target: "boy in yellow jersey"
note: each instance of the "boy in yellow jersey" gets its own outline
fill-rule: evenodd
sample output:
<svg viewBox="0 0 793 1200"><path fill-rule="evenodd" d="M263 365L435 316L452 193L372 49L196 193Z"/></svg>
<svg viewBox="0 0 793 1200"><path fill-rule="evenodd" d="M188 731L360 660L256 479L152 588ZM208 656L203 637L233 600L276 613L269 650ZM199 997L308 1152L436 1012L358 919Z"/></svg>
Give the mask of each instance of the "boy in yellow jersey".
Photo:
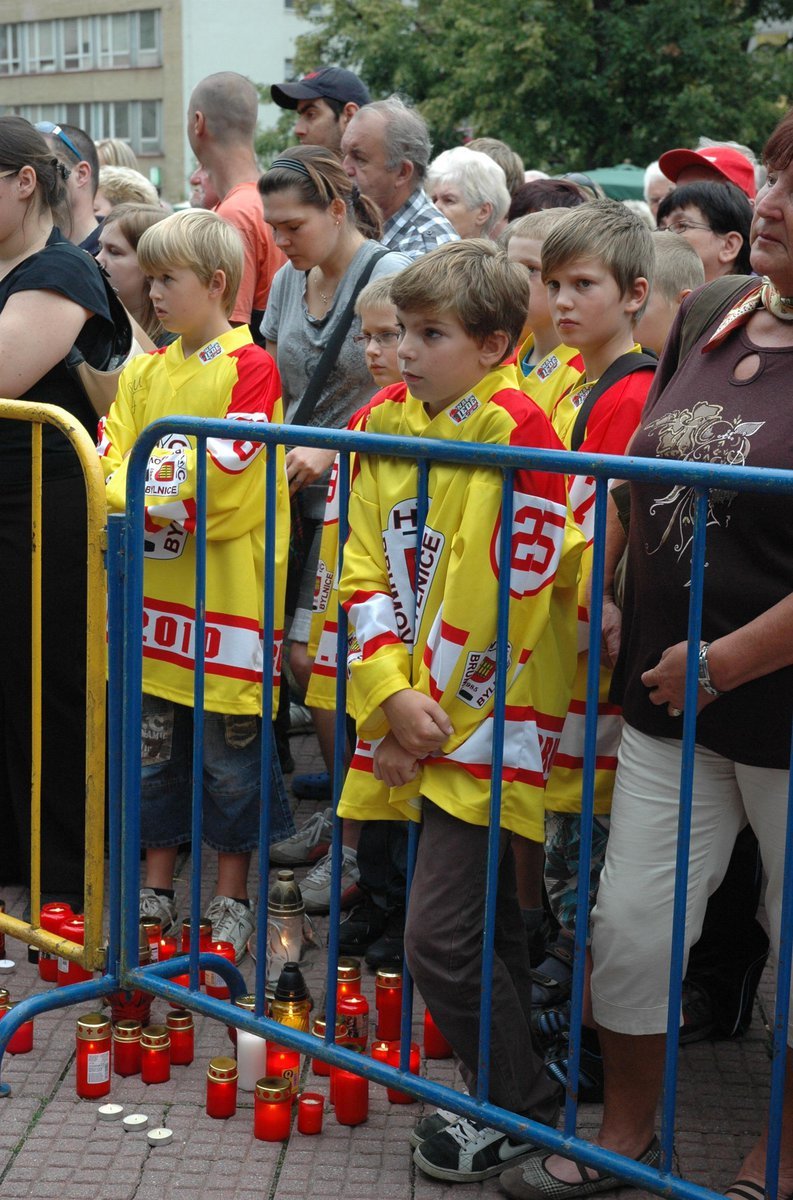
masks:
<svg viewBox="0 0 793 1200"><path fill-rule="evenodd" d="M583 370L583 360L577 349L559 343L541 276L541 256L543 243L548 234L563 221L570 210L562 209L549 209L519 217L508 226L500 240L510 259L520 263L528 269L530 280L530 298L525 322L516 356L519 385L549 416L560 396L567 391Z"/></svg>
<svg viewBox="0 0 793 1200"><path fill-rule="evenodd" d="M515 830L535 836L542 825L543 790L574 668L576 583L582 540L568 516L565 478L525 468L515 471L507 645L496 645L502 490L500 471L438 462L429 468L426 513L419 513L418 470L414 460L360 455L356 461L339 595L350 619L348 666L358 740L339 806L344 817L423 820L405 930L405 953L417 986L439 1027L460 1057L467 1084L473 1088L477 1080L482 937L493 744L495 677L499 654L505 654L506 696L497 914L493 976L489 1097L494 1103L546 1124L556 1120L560 1095L533 1049L529 1021L529 962L516 894L510 834ZM514 368L502 366L519 338L528 301L528 276L490 243L472 238L433 250L396 276L391 291L402 329L398 352L404 382L379 392L368 407L367 433L548 448L560 446L545 415L514 386ZM439 1113L420 1122L412 1134L416 1164L426 1173L452 1182L485 1179L531 1153L531 1147L467 1117L452 1122Z"/></svg>
<svg viewBox="0 0 793 1200"><path fill-rule="evenodd" d="M176 213L145 232L138 246L138 261L150 281L150 295L164 328L181 336L159 353L135 359L123 372L117 397L100 430L100 451L110 512L125 510L128 456L141 430L157 418L179 413L237 421L237 440L207 440L207 565L204 748L204 838L218 853L218 890L207 911L215 940L231 941L240 962L254 925L247 888L250 853L257 844L259 824L262 686L277 686L280 670L289 500L283 468L278 473L274 646L265 655L263 647L264 495L265 461L262 444L245 440L246 421L281 421L280 380L271 356L253 343L247 326L232 328L229 319L242 269L242 248L235 230L212 212L195 210ZM140 899L141 916L158 916L167 932L178 923L172 880L178 845L190 838L195 613L196 439L166 434L150 456L145 482L142 780L142 839L146 849L146 876ZM273 768L271 838L279 841L294 829L276 759Z"/></svg>

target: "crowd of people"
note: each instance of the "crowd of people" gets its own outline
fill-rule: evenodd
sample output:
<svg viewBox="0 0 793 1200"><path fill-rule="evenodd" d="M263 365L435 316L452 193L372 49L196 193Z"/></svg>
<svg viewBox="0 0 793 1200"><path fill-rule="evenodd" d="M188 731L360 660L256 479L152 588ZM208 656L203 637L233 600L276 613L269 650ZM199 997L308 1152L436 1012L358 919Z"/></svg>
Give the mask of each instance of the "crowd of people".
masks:
<svg viewBox="0 0 793 1200"><path fill-rule="evenodd" d="M217 854L217 885L206 918L242 961L256 922L247 877L259 830L261 739L273 737L270 862L312 866L302 884L307 910L329 911L333 796L343 819L341 952L363 955L371 968L406 964L473 1092L479 1071L479 1008L497 667L506 679L489 1086L490 1102L542 1124L555 1125L567 1077L574 928L584 920L588 931L579 1095L604 1104L598 1144L651 1166L661 1158L654 1128L665 1057L694 498L690 487L611 482L601 663L588 660L594 480L585 474L516 470L509 566L500 563L501 477L488 468L433 464L420 522L415 461L362 454L355 459L341 571L334 453L295 444L277 452L274 645L263 645L264 453L242 437L208 442L207 631L203 782L204 840ZM377 101L352 71L329 67L272 88L273 102L296 113L294 139L262 172L253 151L259 99L251 82L229 71L202 79L190 97L186 131L197 162L189 209L168 213L124 142L97 145L78 128L0 116L0 395L60 404L93 434L97 415L66 360L73 346L101 368L114 333L106 279L153 348L128 364L97 436L110 511L124 511L128 454L144 426L173 413L500 445L779 468L789 466L785 380L793 347L793 110L773 130L760 159L731 141L667 150L646 169L644 202L611 201L586 173L547 178L497 138L481 137L433 157L428 127L418 111L395 95ZM757 917L763 872L771 947L779 951L793 695L787 499L718 490L709 499L680 1040L745 1032L770 941ZM190 832L194 676L195 444L173 434L152 452L145 481L141 916L176 928L175 861ZM44 438L43 897L82 903L85 732L85 495L65 439L48 430ZM3 667L0 786L10 826L0 845L0 883L29 875L30 679L30 426L3 420ZM410 1135L417 1167L450 1183L498 1176L514 1200L568 1200L621 1186L619 1179L442 1111L422 1119ZM587 912L577 906L588 670L599 670L594 816ZM327 771L291 779L294 796L317 800L317 813L296 830L286 789L289 715L310 713ZM726 1193L738 1200L763 1200L766 1151L760 1137ZM793 1070L784 1097L779 1196L793 1196ZM334 780L337 670L349 675L344 780ZM499 574L510 572L507 646L496 638ZM408 821L422 821L412 888L405 895ZM339 604L350 622L347 663L335 660ZM274 729L262 731L262 688L273 688Z"/></svg>

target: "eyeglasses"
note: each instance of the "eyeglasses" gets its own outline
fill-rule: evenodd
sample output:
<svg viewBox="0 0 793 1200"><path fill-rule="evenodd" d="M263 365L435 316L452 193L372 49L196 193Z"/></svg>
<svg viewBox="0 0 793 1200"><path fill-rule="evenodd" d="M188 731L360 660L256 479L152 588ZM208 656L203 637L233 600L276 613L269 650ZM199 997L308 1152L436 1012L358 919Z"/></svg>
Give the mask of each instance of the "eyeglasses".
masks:
<svg viewBox="0 0 793 1200"><path fill-rule="evenodd" d="M79 151L72 140L65 134L60 125L46 121L38 122L35 127L40 133L57 137L67 148L74 156L78 162L83 161L83 156Z"/></svg>
<svg viewBox="0 0 793 1200"><path fill-rule="evenodd" d="M19 173L19 169L9 169L4 171L0 172L0 179L1 179L15 175Z"/></svg>
<svg viewBox="0 0 793 1200"><path fill-rule="evenodd" d="M357 345L367 345L373 341L381 348L392 345L399 339L399 332L386 332L371 334L360 334L353 337L353 342Z"/></svg>
<svg viewBox="0 0 793 1200"><path fill-rule="evenodd" d="M662 227L660 231L667 231L682 235L691 229L701 229L713 232L713 228L706 224L692 221L678 221L672 222Z"/></svg>

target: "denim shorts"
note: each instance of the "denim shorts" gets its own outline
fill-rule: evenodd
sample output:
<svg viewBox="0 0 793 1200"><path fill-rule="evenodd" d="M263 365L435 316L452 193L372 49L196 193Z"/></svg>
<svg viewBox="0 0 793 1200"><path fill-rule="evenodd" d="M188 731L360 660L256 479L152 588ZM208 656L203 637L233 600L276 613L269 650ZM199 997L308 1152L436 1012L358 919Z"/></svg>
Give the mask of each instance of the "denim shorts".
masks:
<svg viewBox="0 0 793 1200"><path fill-rule="evenodd" d="M545 811L545 856L544 879L550 909L564 931L574 934L577 909L578 867L580 847L581 813ZM589 889L589 912L594 905L605 855L610 822L608 814L593 817Z"/></svg>
<svg viewBox="0 0 793 1200"><path fill-rule="evenodd" d="M295 831L277 753L273 744L270 788L260 787L262 719L254 715L228 715L204 712L203 805L203 842L219 852L244 853L258 846L260 797L270 801L270 843L283 840ZM142 727L141 842L146 848L175 846L191 839L193 724L193 709L158 697L143 694Z"/></svg>

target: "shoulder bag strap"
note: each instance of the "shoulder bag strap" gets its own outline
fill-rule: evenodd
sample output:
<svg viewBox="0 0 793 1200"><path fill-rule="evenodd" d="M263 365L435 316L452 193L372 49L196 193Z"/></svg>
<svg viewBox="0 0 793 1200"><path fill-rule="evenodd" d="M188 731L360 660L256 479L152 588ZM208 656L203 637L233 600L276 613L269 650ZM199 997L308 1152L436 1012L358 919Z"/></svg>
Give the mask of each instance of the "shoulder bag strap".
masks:
<svg viewBox="0 0 793 1200"><path fill-rule="evenodd" d="M356 300L360 292L368 281L377 262L389 251L383 248L371 256L357 279L348 303L336 321L319 361L316 366L293 418L290 423L294 425L305 425L312 414L353 320Z"/></svg>
<svg viewBox="0 0 793 1200"><path fill-rule="evenodd" d="M575 451L579 450L584 440L588 419L598 399L614 384L626 376L642 368L657 368L657 357L651 352L643 350L639 353L629 352L616 359L596 382L590 390L577 414L571 437L571 450Z"/></svg>
<svg viewBox="0 0 793 1200"><path fill-rule="evenodd" d="M679 340L678 365L683 361L700 337L722 311L727 309L744 291L748 292L750 284L757 285L758 281L757 276L724 276L716 279L698 291L689 308L683 321Z"/></svg>

